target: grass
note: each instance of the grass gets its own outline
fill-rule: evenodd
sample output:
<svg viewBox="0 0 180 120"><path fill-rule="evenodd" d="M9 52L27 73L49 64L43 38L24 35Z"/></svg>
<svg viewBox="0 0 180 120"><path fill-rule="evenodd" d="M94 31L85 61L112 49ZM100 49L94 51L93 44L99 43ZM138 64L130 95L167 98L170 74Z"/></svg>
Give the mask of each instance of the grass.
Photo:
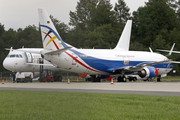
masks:
<svg viewBox="0 0 180 120"><path fill-rule="evenodd" d="M0 120L153 120L180 120L179 110L180 112L180 97L164 96L133 95L112 94L100 93L76 93L62 92L40 91L24 91L0 90Z"/></svg>

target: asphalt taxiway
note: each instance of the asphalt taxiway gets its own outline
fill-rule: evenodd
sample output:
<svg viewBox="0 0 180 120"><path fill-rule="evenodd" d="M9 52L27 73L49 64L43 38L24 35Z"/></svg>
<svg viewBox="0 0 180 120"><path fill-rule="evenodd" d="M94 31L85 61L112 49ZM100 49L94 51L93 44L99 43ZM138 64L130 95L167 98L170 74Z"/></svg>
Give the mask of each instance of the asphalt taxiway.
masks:
<svg viewBox="0 0 180 120"><path fill-rule="evenodd" d="M173 96L180 96L180 82L159 82L161 83L155 82L135 82L131 83L131 82L124 83L120 83L114 82L114 84L112 84L108 82L102 83L78 82L72 82L69 84L64 82L62 83L58 82L50 83L40 83L36 82L34 83L8 83L0 84L0 90L17 90L36 91L51 91L70 92L78 92L97 93L107 93L126 94L133 94L150 95L154 95Z"/></svg>

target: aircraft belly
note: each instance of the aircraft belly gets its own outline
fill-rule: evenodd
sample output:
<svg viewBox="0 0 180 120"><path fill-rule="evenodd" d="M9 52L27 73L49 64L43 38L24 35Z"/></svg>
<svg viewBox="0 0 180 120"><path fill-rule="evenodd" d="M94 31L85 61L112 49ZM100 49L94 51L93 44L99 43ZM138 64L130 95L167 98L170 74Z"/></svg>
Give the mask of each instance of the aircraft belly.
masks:
<svg viewBox="0 0 180 120"><path fill-rule="evenodd" d="M168 73L173 69L171 68L157 68L158 70L159 75L162 75Z"/></svg>

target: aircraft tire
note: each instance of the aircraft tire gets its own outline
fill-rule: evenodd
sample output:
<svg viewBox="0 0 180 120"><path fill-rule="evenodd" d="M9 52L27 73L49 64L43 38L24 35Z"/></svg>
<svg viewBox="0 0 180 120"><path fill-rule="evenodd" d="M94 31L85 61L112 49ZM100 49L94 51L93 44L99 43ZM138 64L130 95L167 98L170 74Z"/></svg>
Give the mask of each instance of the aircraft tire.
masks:
<svg viewBox="0 0 180 120"><path fill-rule="evenodd" d="M147 78L147 81L151 81L151 78Z"/></svg>
<svg viewBox="0 0 180 120"><path fill-rule="evenodd" d="M91 77L91 82L96 82L96 77L97 76L93 75Z"/></svg>
<svg viewBox="0 0 180 120"><path fill-rule="evenodd" d="M119 76L117 80L117 82L121 82L121 76Z"/></svg>
<svg viewBox="0 0 180 120"><path fill-rule="evenodd" d="M126 77L124 75L122 78L122 82L126 82Z"/></svg>
<svg viewBox="0 0 180 120"><path fill-rule="evenodd" d="M157 82L162 82L162 78L157 78Z"/></svg>
<svg viewBox="0 0 180 120"><path fill-rule="evenodd" d="M125 76L119 76L117 81L120 82L126 82L126 80Z"/></svg>
<svg viewBox="0 0 180 120"><path fill-rule="evenodd" d="M96 82L101 82L101 78L100 77L96 77Z"/></svg>
<svg viewBox="0 0 180 120"><path fill-rule="evenodd" d="M133 79L134 82L138 80L137 79L135 76Z"/></svg>

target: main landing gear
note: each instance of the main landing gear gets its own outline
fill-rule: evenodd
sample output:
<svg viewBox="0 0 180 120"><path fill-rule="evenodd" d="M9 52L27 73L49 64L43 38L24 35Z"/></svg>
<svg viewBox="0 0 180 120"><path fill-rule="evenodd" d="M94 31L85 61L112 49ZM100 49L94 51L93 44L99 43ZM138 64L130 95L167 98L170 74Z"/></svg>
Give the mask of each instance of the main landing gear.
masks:
<svg viewBox="0 0 180 120"><path fill-rule="evenodd" d="M126 78L123 74L123 76L119 76L117 80L117 82L126 82Z"/></svg>
<svg viewBox="0 0 180 120"><path fill-rule="evenodd" d="M91 77L91 81L94 82L101 82L101 78L99 76L93 75Z"/></svg>
<svg viewBox="0 0 180 120"><path fill-rule="evenodd" d="M161 82L162 80L161 76L158 76L157 78L157 82Z"/></svg>

